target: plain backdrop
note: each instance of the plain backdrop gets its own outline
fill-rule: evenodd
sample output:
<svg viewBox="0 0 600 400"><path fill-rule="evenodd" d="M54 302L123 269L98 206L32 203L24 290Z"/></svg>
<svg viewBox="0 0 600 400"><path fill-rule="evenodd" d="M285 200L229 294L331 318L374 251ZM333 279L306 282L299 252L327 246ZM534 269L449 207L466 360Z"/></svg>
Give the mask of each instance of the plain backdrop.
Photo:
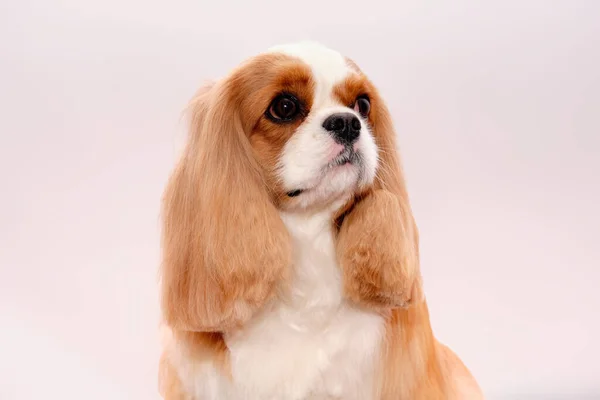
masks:
<svg viewBox="0 0 600 400"><path fill-rule="evenodd" d="M454 1L450 2L325 0L277 1L1 0L0 13L0 399L62 399L157 399L158 321L159 204L162 190L185 136L180 113L203 80L221 77L240 61L272 45L302 39L315 39L353 58L381 89L394 115L415 214L421 233L422 267L433 327L439 339L452 347L470 367L490 399L600 399L600 214L600 1Z"/></svg>

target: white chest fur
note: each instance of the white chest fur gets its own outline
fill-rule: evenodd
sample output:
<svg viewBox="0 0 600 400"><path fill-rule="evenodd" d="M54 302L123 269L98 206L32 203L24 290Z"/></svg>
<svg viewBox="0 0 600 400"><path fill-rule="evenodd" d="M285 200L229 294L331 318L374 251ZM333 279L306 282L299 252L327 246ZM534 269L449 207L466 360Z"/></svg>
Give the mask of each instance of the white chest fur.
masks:
<svg viewBox="0 0 600 400"><path fill-rule="evenodd" d="M198 399L239 400L281 400L320 399L371 400L373 389L373 372L383 334L384 323L380 316L351 307L342 298L341 274L336 261L334 244L329 215L324 214L308 217L284 215L283 219L293 239L294 251L294 274L290 290L267 307L241 330L227 336L226 341L231 353L232 382L217 376L208 365L195 371L205 371L192 379L196 381L192 386Z"/></svg>

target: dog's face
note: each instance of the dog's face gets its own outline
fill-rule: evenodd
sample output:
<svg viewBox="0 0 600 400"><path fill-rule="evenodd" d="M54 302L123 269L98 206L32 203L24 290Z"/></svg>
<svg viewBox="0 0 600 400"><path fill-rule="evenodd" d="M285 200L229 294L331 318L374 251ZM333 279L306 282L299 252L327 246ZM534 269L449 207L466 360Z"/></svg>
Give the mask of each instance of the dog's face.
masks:
<svg viewBox="0 0 600 400"><path fill-rule="evenodd" d="M248 115L250 129L248 136L256 157L265 172L270 191L278 207L288 210L305 209L325 206L337 200L346 198L365 189L373 183L378 165L378 150L370 125L372 110L377 104L372 104L372 85L351 62L336 52L311 43L302 43L291 46L276 47L244 68L246 79L252 82L260 80L263 85L247 93L246 102L255 114Z"/></svg>
<svg viewBox="0 0 600 400"><path fill-rule="evenodd" d="M244 63L227 78L209 90L211 101L222 101L240 120L242 130L252 149L252 156L259 165L272 202L280 209L291 211L323 208L336 203L342 204L356 194L368 189L375 179L378 167L378 147L372 122L385 111L380 109L383 105L372 84L353 62L334 51L317 44L307 42L286 46L276 47ZM220 174L216 170L208 173Z"/></svg>

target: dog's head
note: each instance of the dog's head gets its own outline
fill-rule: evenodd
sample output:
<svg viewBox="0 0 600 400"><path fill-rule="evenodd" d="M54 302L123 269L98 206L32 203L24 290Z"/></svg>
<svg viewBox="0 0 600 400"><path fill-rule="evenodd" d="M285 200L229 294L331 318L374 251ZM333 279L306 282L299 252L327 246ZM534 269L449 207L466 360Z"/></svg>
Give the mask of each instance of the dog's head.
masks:
<svg viewBox="0 0 600 400"><path fill-rule="evenodd" d="M385 104L372 83L354 62L334 51L314 43L305 42L275 48L248 60L223 79L202 89L191 103L191 124L187 146L165 192L163 242L163 311L170 322L178 321L184 325L195 325L200 315L212 316L216 326L217 315L252 306L236 302L240 293L224 294L218 298L207 298L206 286L225 287L224 276L228 279L227 286L240 277L239 285L253 285L259 299L265 277L280 275L290 262L289 236L278 213L310 213L330 208L334 213L346 208L357 197L373 189L385 189L404 197L405 192L391 119ZM246 270L252 274L235 273Z"/></svg>

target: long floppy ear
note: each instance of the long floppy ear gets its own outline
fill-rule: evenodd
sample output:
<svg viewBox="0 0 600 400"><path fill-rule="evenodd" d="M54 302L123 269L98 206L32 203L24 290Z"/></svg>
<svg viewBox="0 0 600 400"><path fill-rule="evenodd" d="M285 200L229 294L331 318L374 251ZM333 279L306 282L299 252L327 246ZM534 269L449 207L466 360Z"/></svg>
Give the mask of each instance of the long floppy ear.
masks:
<svg viewBox="0 0 600 400"><path fill-rule="evenodd" d="M281 282L285 281L291 258L291 249L288 234L278 213L270 200L240 117L231 78L201 92L191 104L192 117L188 141L183 154L166 187L163 203L162 309L166 322L174 329L196 331L224 331L244 322L269 299Z"/></svg>
<svg viewBox="0 0 600 400"><path fill-rule="evenodd" d="M393 126L393 122L389 111L386 105L380 97L378 97L379 107L377 108L373 126L376 138L375 139L379 149L379 166L376 178L375 188L384 190L393 193L398 201L400 208L401 218L405 232L403 236L404 243L403 247L406 246L406 250L414 254L413 262L415 271L420 272L419 261L419 240L418 229L411 208L398 148L397 141L397 136Z"/></svg>
<svg viewBox="0 0 600 400"><path fill-rule="evenodd" d="M396 144L396 138L389 111L380 97L376 95L371 98L373 103L371 121L376 143L379 149L379 167L373 189L355 204L343 221L338 238L337 248L338 258L344 270L344 279L345 291L349 298L360 304L384 308L405 307L422 299L422 289L419 256L418 231L412 213Z"/></svg>

